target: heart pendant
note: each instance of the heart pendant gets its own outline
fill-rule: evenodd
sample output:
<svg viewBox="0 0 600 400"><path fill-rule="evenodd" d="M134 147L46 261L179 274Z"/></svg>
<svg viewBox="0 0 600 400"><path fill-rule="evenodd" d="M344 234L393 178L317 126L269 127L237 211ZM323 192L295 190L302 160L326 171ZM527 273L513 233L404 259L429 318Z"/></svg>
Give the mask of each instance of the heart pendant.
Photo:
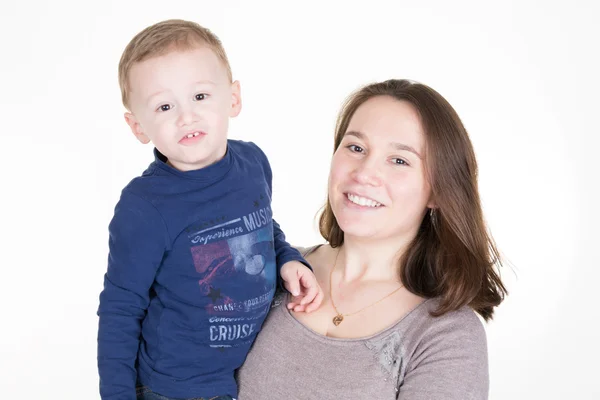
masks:
<svg viewBox="0 0 600 400"><path fill-rule="evenodd" d="M335 326L338 326L343 320L344 319L342 315L340 314L339 314L335 316L332 321Z"/></svg>

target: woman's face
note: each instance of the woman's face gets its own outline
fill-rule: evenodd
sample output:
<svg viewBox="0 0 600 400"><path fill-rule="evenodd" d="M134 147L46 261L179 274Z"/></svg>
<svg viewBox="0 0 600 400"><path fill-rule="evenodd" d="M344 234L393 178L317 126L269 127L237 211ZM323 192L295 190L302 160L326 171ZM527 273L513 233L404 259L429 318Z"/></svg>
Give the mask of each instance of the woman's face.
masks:
<svg viewBox="0 0 600 400"><path fill-rule="evenodd" d="M412 239L417 232L427 207L431 207L430 198L431 191L425 175L424 161L425 139L419 116L411 104L385 96L378 96L368 100L360 106L352 117L347 130L333 157L329 180L329 198L334 215L346 238L353 237L364 239Z"/></svg>

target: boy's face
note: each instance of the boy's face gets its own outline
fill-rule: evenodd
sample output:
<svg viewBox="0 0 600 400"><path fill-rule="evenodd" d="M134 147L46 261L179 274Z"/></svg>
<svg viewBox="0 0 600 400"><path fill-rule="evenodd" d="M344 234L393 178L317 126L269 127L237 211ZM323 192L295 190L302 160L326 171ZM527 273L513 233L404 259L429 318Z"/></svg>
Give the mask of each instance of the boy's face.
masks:
<svg viewBox="0 0 600 400"><path fill-rule="evenodd" d="M198 47L188 51L173 50L165 55L153 58L134 64L130 70L129 79L130 88L129 101L131 112L125 113L125 119L140 142L147 143L151 141L161 153L167 157L170 164L178 170L185 171L203 168L221 159L226 151L229 118L237 116L242 108L239 82L231 83L225 68L211 49L207 47Z"/></svg>

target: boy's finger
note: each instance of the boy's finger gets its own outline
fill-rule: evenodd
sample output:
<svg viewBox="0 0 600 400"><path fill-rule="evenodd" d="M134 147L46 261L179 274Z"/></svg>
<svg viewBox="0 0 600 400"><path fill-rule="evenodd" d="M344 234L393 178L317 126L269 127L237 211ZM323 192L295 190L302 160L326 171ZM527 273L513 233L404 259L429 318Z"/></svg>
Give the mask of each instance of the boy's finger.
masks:
<svg viewBox="0 0 600 400"><path fill-rule="evenodd" d="M292 309L298 305L300 304L297 302L290 302L287 304L287 308L290 309Z"/></svg>
<svg viewBox="0 0 600 400"><path fill-rule="evenodd" d="M313 302L306 307L306 312L309 313L318 309L320 306L323 300L324 296L323 290L319 290Z"/></svg>
<svg viewBox="0 0 600 400"><path fill-rule="evenodd" d="M309 272L310 273L305 274L300 277L300 282L303 287L308 288L314 287L318 284L316 284L316 279L313 274Z"/></svg>
<svg viewBox="0 0 600 400"><path fill-rule="evenodd" d="M305 310L305 306L303 305L298 305L294 308L294 312L303 312Z"/></svg>
<svg viewBox="0 0 600 400"><path fill-rule="evenodd" d="M297 279L292 279L292 280L288 282L289 287L288 289L293 296L299 296L300 294L300 281Z"/></svg>
<svg viewBox="0 0 600 400"><path fill-rule="evenodd" d="M313 286L308 288L308 290L306 294L302 299L300 303L302 305L306 305L312 302L317 295L319 291L317 287Z"/></svg>
<svg viewBox="0 0 600 400"><path fill-rule="evenodd" d="M300 305L301 301L302 300L300 296L292 296L290 300L287 305L288 307L288 309L292 309L297 306ZM287 289L289 290L290 289L286 287L286 289Z"/></svg>
<svg viewBox="0 0 600 400"><path fill-rule="evenodd" d="M305 306L301 305L299 299L297 298L293 298L295 299L291 301L287 304L287 308L290 310L296 311L300 310L304 310Z"/></svg>

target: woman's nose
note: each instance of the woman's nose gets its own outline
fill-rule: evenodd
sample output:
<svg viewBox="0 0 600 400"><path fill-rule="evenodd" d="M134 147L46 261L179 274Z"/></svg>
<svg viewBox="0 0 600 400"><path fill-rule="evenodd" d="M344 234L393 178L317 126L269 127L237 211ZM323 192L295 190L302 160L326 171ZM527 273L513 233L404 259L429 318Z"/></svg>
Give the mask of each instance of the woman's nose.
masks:
<svg viewBox="0 0 600 400"><path fill-rule="evenodd" d="M364 185L377 186L381 185L382 181L381 177L380 172L374 163L370 160L363 160L356 168L354 171L353 176L357 183Z"/></svg>

